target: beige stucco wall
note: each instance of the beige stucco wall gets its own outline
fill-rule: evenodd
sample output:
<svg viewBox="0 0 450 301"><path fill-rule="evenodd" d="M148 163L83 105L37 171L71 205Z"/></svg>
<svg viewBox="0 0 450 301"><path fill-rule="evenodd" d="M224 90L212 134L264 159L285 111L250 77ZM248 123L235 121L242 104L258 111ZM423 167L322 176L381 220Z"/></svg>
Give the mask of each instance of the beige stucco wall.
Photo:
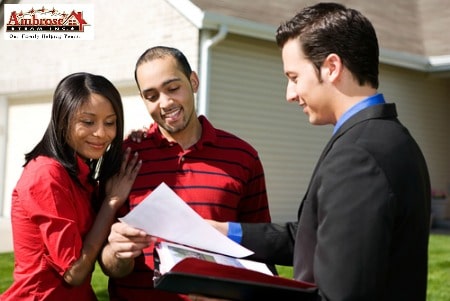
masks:
<svg viewBox="0 0 450 301"><path fill-rule="evenodd" d="M175 45L183 51L193 60L193 64L197 63L198 32L192 24L182 17L168 4L164 1L158 0L134 1L125 3L118 0L72 1L63 3L94 3L94 17L95 36L94 40L80 41L60 40L22 41L4 40L3 32L0 33L0 67L0 94L22 93L32 91L52 90L61 78L71 72L80 71L99 73L116 83L127 83L133 80L134 65L138 57L146 48L158 44ZM61 1L49 0L45 4L61 3ZM19 4L35 3L35 1L25 0Z"/></svg>
<svg viewBox="0 0 450 301"><path fill-rule="evenodd" d="M94 3L95 40L79 41L56 40L38 41L20 41L4 40L3 32L0 33L0 111L2 120L0 124L0 169L0 216L9 216L11 192L20 174L24 153L29 151L40 139L49 121L52 95L57 83L69 73L84 71L104 75L118 87L122 95L124 103L126 130L147 125L151 121L140 99L134 81L134 67L137 59L145 49L157 45L175 46L184 52L194 67L198 65L198 30L166 2L159 0L134 1L125 3L118 0L97 0L93 1L67 1L63 3ZM35 1L25 0L19 4L35 3ZM60 3L60 1L50 0L44 4Z"/></svg>

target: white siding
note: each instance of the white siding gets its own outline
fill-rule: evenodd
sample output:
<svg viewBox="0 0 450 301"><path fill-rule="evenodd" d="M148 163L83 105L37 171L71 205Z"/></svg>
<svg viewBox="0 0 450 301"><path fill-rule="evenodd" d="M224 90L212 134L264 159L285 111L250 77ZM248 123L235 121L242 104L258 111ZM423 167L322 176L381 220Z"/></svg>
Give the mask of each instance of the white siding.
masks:
<svg viewBox="0 0 450 301"><path fill-rule="evenodd" d="M296 219L298 206L306 189L315 164L331 134L331 126L315 127L310 125L301 108L295 104L288 103L285 99L285 89L286 81L283 75L280 52L274 43L230 36L212 49L211 83L209 117L215 126L231 132L243 138L253 145L258 151L265 170L271 214L274 221L284 221Z"/></svg>
<svg viewBox="0 0 450 301"><path fill-rule="evenodd" d="M291 220L296 217L298 207L307 186L314 167L323 147L331 136L332 126L317 127L311 126L299 107L285 102L285 89L286 81L283 76L280 54L274 43L233 36L230 36L212 49L211 83L209 117L216 126L234 133L250 142L259 151L265 170L271 212L274 221L282 221ZM450 189L450 142L449 138L450 126L450 108L448 80L430 77L421 73L383 65L380 69L380 92L384 93L387 101L396 103L400 120L406 125L421 147L429 165L431 181L434 188L445 190Z"/></svg>
<svg viewBox="0 0 450 301"><path fill-rule="evenodd" d="M387 66L383 66L380 71L380 76L381 80L380 91L384 93L387 101L396 103L400 121L408 128L422 149L424 153L429 168L432 187L450 193L450 118L450 89L449 80L440 78L432 77L422 73Z"/></svg>

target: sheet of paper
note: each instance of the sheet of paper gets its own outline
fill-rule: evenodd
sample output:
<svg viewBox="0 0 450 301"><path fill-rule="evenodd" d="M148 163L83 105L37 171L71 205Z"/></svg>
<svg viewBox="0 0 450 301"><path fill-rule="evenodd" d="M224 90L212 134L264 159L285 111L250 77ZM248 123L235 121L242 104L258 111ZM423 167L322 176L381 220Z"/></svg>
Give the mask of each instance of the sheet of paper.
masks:
<svg viewBox="0 0 450 301"><path fill-rule="evenodd" d="M200 250L169 242L164 241L157 244L155 249L159 256L160 261L159 270L162 274L172 269L175 264L188 257L192 257L225 265L228 265L240 268L244 268L263 273L269 275L273 275L267 265L263 263L240 258L236 258L202 250Z"/></svg>
<svg viewBox="0 0 450 301"><path fill-rule="evenodd" d="M139 204L125 216L119 219L119 220L132 226L143 230L150 235L156 236L164 239L196 248L240 258L253 254L253 252L236 243L221 233L213 227L184 202L173 190L164 183L162 183Z"/></svg>

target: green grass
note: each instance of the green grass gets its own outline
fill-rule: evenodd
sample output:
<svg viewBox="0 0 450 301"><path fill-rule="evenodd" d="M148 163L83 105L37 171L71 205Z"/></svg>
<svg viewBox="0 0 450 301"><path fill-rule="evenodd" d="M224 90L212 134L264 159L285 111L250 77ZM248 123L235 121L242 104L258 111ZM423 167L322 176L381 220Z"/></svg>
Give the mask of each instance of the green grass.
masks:
<svg viewBox="0 0 450 301"><path fill-rule="evenodd" d="M100 267L97 263L96 265L91 282L99 301L105 301L109 300L108 293L108 279L103 273Z"/></svg>
<svg viewBox="0 0 450 301"><path fill-rule="evenodd" d="M429 269L428 278L427 301L439 301L450 300L450 236L440 235L435 234L430 236L429 253Z"/></svg>
<svg viewBox="0 0 450 301"><path fill-rule="evenodd" d="M450 235L445 235L433 234L430 236L429 251L429 265L427 296L427 301L446 301L450 300ZM280 276L292 278L292 267L282 266L276 266Z"/></svg>
<svg viewBox="0 0 450 301"><path fill-rule="evenodd" d="M427 301L450 301L450 236L446 235L433 234L430 236L429 255L429 267L428 282ZM13 253L2 253L0 256L0 292L5 291L12 282L12 274L14 263L14 257ZM107 278L102 273L98 265L97 265L94 272L92 283L95 291L98 297L99 301L108 301L107 286ZM284 266L277 266L280 276L292 278L292 268Z"/></svg>

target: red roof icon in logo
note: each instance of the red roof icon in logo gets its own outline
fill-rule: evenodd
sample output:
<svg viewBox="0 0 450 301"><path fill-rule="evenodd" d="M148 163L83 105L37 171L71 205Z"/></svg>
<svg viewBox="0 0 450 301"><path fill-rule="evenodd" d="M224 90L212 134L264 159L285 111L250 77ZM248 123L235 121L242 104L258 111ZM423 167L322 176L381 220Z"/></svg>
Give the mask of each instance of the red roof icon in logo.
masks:
<svg viewBox="0 0 450 301"><path fill-rule="evenodd" d="M69 16L66 19L63 24L63 25L70 26L72 25L79 26L79 31L83 32L84 30L84 25L87 25L87 23L83 18L83 13L82 11L78 12L76 12L73 10Z"/></svg>

